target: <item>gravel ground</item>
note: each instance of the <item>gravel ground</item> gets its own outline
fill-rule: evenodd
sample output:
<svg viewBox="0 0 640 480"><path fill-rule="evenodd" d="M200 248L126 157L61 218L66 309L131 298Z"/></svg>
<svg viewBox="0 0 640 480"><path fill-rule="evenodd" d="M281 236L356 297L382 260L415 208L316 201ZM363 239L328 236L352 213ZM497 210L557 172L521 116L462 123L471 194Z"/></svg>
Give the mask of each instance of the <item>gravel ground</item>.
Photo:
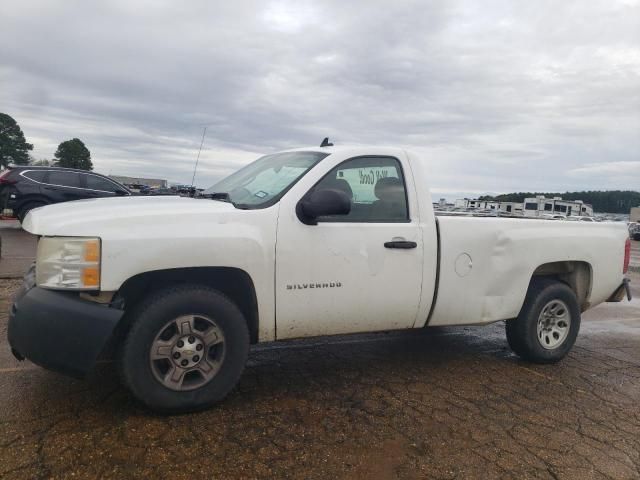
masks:
<svg viewBox="0 0 640 480"><path fill-rule="evenodd" d="M6 314L0 315L0 465L1 478L250 478L361 479L589 478L640 479L640 301L603 305L587 313L575 348L566 360L555 366L531 365L516 358L506 346L503 323L481 328L433 329L424 331L335 337L254 347L240 385L223 404L202 413L160 418L144 410L119 385L111 363L103 363L87 381L72 380L11 357L6 341ZM20 285L17 280L0 280L0 311L7 312L9 295ZM640 284L640 275L632 274L635 285Z"/></svg>

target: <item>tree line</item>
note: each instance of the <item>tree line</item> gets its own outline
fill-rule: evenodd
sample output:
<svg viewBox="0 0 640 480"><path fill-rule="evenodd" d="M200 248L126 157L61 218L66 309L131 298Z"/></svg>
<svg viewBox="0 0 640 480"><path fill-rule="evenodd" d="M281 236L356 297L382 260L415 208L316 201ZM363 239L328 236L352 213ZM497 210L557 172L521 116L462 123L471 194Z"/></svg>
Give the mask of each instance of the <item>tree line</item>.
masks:
<svg viewBox="0 0 640 480"><path fill-rule="evenodd" d="M632 207L640 206L640 192L636 191L631 191L611 190L609 191L587 191L558 193L548 192L543 193L539 192L522 192L510 193L493 196L482 196L479 200L514 202L522 202L527 198L543 195L548 198L559 197L565 200L581 200L593 206L594 211L605 213L619 213L628 214Z"/></svg>
<svg viewBox="0 0 640 480"><path fill-rule="evenodd" d="M44 159L36 160L28 153L33 150L33 144L28 143L19 125L10 115L0 112L0 168L4 168L11 164L22 165L33 165L56 166L88 170L93 170L90 151L80 139L75 138L61 142L54 155L54 159Z"/></svg>

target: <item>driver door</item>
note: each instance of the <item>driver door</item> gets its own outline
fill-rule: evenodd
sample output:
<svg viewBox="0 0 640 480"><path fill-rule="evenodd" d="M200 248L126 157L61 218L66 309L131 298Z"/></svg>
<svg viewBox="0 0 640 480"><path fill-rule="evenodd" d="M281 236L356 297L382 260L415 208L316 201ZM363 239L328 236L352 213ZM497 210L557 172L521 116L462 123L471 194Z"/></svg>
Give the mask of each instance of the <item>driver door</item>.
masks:
<svg viewBox="0 0 640 480"><path fill-rule="evenodd" d="M408 328L415 323L420 301L423 261L422 231L418 223L414 192L408 192L404 174L406 158L370 156L347 159L334 167L315 185L301 195L285 197L281 203L276 246L276 322L278 339ZM340 189L351 197L351 211L347 216L319 217L317 225L305 225L295 214L297 201L312 190L322 188Z"/></svg>

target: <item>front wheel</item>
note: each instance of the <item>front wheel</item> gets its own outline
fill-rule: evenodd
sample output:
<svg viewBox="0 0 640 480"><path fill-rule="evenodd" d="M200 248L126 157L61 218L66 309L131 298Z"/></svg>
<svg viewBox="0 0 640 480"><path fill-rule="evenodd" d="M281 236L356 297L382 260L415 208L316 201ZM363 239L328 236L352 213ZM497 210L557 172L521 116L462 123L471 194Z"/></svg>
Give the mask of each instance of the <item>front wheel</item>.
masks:
<svg viewBox="0 0 640 480"><path fill-rule="evenodd" d="M123 382L135 397L154 410L167 413L177 413L202 409L222 400L236 384L245 366L249 348L249 335L246 321L238 307L222 293L204 286L180 286L168 288L153 295L133 311L133 323L122 346L119 358Z"/></svg>
<svg viewBox="0 0 640 480"><path fill-rule="evenodd" d="M523 359L537 363L554 363L564 358L574 345L580 326L580 310L575 293L564 283L548 279L536 279L532 283L527 294L524 304L517 318L506 322L506 333L508 342L513 351Z"/></svg>

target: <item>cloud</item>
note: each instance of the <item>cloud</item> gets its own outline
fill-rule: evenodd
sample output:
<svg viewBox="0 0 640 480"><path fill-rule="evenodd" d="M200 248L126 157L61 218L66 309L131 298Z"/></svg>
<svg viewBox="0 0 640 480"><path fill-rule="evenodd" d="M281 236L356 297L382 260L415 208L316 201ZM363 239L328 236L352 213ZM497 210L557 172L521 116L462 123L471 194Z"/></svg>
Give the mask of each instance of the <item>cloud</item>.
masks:
<svg viewBox="0 0 640 480"><path fill-rule="evenodd" d="M633 1L580 0L527 2L488 1L314 2L299 0L219 2L118 1L108 2L10 0L4 3L0 43L11 48L0 49L0 110L15 116L35 148L35 157L51 157L59 142L78 135L89 147L98 171L164 178L178 182L190 182L203 125L209 126L196 182L205 187L258 155L280 149L318 143L327 134L337 143L398 144L421 152L430 164L433 185L438 193L572 190L610 188L640 189L640 88L640 3Z"/></svg>
<svg viewBox="0 0 640 480"><path fill-rule="evenodd" d="M594 174L607 175L611 174L620 175L624 175L628 172L640 171L640 161L621 161L619 162L613 162L589 164L575 169L569 172L570 174L577 175L589 175Z"/></svg>

